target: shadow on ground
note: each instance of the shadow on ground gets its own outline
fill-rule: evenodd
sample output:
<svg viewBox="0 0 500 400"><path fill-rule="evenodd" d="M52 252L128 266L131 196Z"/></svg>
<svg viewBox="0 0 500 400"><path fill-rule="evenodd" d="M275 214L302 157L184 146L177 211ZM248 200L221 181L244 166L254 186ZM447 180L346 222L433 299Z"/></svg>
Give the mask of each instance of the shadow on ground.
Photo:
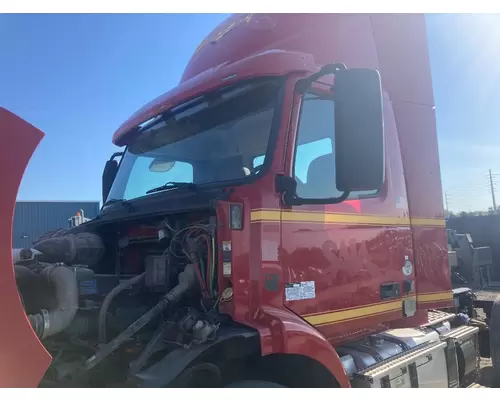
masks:
<svg viewBox="0 0 500 400"><path fill-rule="evenodd" d="M480 373L479 384L486 387L493 388L499 388L500 386L500 382L496 381L494 375L493 368L490 363L490 365L484 366L481 368Z"/></svg>

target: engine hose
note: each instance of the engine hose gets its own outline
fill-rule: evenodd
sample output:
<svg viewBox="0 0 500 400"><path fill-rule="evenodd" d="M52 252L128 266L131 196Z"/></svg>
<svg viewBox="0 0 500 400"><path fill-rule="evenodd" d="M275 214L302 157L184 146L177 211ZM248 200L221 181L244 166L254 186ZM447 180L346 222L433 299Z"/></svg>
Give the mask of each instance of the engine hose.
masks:
<svg viewBox="0 0 500 400"><path fill-rule="evenodd" d="M197 287L197 280L194 266L190 264L186 266L183 272L179 276L179 284L167 293L160 302L147 312L116 337L108 343L104 345L77 370L71 375L74 377L80 373L83 373L93 368L117 349L131 337L165 310L179 301L185 293L192 289Z"/></svg>
<svg viewBox="0 0 500 400"><path fill-rule="evenodd" d="M32 270L25 266L19 265L14 265L14 270L15 274L16 282L21 282L31 280L31 281L35 280L40 279L40 275Z"/></svg>
<svg viewBox="0 0 500 400"><path fill-rule="evenodd" d="M87 360L82 368L83 372L91 369L112 353L133 335L161 313L171 304L164 298L155 306L142 316L116 337L104 346L93 356Z"/></svg>
<svg viewBox="0 0 500 400"><path fill-rule="evenodd" d="M63 266L48 266L40 272L40 277L47 280L48 283L54 286L56 299L56 307L50 310L41 310L39 313L27 316L37 336L42 339L56 334L67 328L74 318L78 308L78 287L76 278L72 270Z"/></svg>
<svg viewBox="0 0 500 400"><path fill-rule="evenodd" d="M124 290L130 287L144 279L147 274L143 273L128 280L122 282L112 289L105 298L101 306L99 313L99 322L98 324L99 340L102 344L106 342L106 321L107 311L110 305L114 298Z"/></svg>

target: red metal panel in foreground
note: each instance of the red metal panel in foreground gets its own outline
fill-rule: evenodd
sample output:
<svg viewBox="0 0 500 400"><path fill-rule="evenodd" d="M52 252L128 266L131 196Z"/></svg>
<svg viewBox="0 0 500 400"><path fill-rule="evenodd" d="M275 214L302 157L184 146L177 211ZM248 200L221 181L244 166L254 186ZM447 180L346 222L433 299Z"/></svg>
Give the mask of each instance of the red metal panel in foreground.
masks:
<svg viewBox="0 0 500 400"><path fill-rule="evenodd" d="M30 325L24 312L18 293L15 280L12 257L12 224L18 188L27 165L33 153L45 134L5 109L0 108L0 135L3 146L2 156L0 162L2 194L0 202L0 313L2 320L0 327L0 387L37 387L51 361L51 357L37 338Z"/></svg>

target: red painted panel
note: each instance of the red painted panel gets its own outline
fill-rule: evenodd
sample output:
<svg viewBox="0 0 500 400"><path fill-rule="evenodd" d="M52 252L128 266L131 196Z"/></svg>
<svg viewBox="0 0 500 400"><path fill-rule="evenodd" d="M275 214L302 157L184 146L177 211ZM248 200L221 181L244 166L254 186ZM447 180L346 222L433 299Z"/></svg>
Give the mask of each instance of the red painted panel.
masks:
<svg viewBox="0 0 500 400"><path fill-rule="evenodd" d="M22 306L18 292L14 275L12 256L12 224L18 188L27 165L34 151L43 137L43 133L11 113L4 109L0 108L0 133L2 138L3 150L0 160L0 169L3 173L2 178L2 196L0 196L0 241L3 245L0 249L0 311L3 321L0 328L0 387L36 387L50 364L51 358L32 330Z"/></svg>
<svg viewBox="0 0 500 400"><path fill-rule="evenodd" d="M451 291L451 282L447 256L447 242L444 223L444 208L443 203L436 129L434 112L433 107L406 103L397 103L393 104L395 110L398 129L406 134L400 136L404 170L406 179L411 218L442 218L442 226L431 228L424 228L417 226L412 226L414 246L417 257L416 263L419 293Z"/></svg>
<svg viewBox="0 0 500 400"><path fill-rule="evenodd" d="M351 67L361 66L373 68L378 68L377 53L374 43L369 16L360 14L251 14L246 16L236 15L231 17L214 29L197 53L193 55L185 70L182 80L183 82L220 65L230 64L254 54L276 49L310 54L314 57L316 64L320 65L332 62L342 62ZM233 24L232 30L227 31L227 27ZM221 36L218 34L225 31L225 35Z"/></svg>
<svg viewBox="0 0 500 400"><path fill-rule="evenodd" d="M435 228L429 227L413 227L414 238L417 263L416 261L418 280L418 292L420 296L426 293L432 294L449 292L449 300L446 306L452 306L451 289L451 273L448 262L448 256L447 239L445 235L444 228L439 227ZM427 304L419 304L419 307L428 309L432 308Z"/></svg>
<svg viewBox="0 0 500 400"><path fill-rule="evenodd" d="M373 35L377 44L377 51L381 73L384 78L384 86L389 93L392 101L397 102L408 102L433 106L434 104L427 36L424 16L420 14L377 14L370 17Z"/></svg>

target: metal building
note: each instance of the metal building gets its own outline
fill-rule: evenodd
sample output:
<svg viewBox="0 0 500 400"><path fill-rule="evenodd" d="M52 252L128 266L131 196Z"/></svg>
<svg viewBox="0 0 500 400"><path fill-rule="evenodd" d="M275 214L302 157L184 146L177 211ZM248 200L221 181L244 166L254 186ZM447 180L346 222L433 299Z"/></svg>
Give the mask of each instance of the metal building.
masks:
<svg viewBox="0 0 500 400"><path fill-rule="evenodd" d="M100 206L99 201L17 201L16 203L13 226L12 248L24 248L29 247L43 234L49 231L69 227L69 219L74 216L81 210L83 210L85 218L94 218L98 213Z"/></svg>

